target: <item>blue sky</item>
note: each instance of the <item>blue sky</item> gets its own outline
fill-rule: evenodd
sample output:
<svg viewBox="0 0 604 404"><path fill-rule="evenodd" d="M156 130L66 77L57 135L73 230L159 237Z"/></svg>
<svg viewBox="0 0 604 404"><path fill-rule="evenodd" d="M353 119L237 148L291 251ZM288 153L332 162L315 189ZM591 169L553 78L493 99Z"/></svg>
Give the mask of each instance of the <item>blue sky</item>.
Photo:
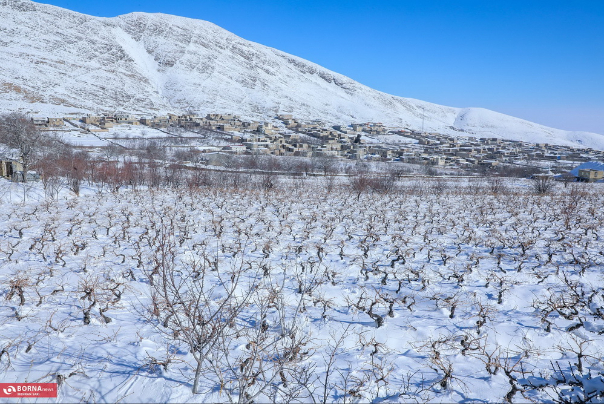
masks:
<svg viewBox="0 0 604 404"><path fill-rule="evenodd" d="M483 107L561 129L590 131L604 134L604 0L504 0L313 0L299 1L277 0L183 0L160 1L120 0L93 1L72 0L43 0L42 2L97 16L110 17L135 11L160 12L210 21L246 39L279 49L312 61L376 89L392 94L457 107Z"/></svg>

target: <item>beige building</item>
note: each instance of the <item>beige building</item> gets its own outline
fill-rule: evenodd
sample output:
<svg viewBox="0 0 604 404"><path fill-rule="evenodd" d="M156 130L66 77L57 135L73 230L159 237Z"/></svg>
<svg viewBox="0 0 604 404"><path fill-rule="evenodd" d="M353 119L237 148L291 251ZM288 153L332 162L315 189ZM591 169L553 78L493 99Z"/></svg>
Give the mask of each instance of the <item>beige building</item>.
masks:
<svg viewBox="0 0 604 404"><path fill-rule="evenodd" d="M21 163L17 161L9 159L0 159L0 176L4 178L12 179L14 173L23 170L23 167Z"/></svg>
<svg viewBox="0 0 604 404"><path fill-rule="evenodd" d="M590 169L580 169L579 172L578 180L582 182L593 182L601 180L604 178L604 171L600 170Z"/></svg>
<svg viewBox="0 0 604 404"><path fill-rule="evenodd" d="M82 117L81 121L86 124L97 124L101 121L101 117L100 116L96 116L88 115L89 116Z"/></svg>
<svg viewBox="0 0 604 404"><path fill-rule="evenodd" d="M63 118L48 118L48 126L55 127L60 127L64 125L64 121Z"/></svg>

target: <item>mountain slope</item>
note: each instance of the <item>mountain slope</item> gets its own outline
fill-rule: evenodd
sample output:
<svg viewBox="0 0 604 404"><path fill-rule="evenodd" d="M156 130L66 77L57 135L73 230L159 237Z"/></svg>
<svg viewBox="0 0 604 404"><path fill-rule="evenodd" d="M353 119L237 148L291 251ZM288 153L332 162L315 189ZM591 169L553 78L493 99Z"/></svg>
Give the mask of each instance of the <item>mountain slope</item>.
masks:
<svg viewBox="0 0 604 404"><path fill-rule="evenodd" d="M289 54L245 40L209 22L160 14L133 13L113 18L92 17L56 7L21 0L0 7L0 61L0 109L18 109L48 114L80 111L99 112L123 111L141 113L181 112L190 109L203 112L233 112L256 120L279 113L291 113L298 117L342 123L365 121L379 121L392 126L421 129L423 119L425 130L457 135L465 134L598 148L604 150L604 136L589 133L561 131L487 110L474 108L458 109L390 95L374 90L351 79Z"/></svg>

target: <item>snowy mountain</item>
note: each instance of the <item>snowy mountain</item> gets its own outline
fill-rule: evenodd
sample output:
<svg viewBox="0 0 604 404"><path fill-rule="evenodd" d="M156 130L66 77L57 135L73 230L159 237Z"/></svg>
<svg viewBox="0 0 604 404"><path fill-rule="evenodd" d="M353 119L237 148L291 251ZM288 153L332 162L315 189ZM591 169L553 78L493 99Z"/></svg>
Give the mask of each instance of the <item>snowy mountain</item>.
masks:
<svg viewBox="0 0 604 404"><path fill-rule="evenodd" d="M319 119L336 123L379 121L387 125L421 130L423 120L426 131L451 134L502 138L604 149L604 136L592 133L562 131L480 108L454 108L382 93L315 64L272 48L245 40L209 22L161 14L134 13L112 18L95 17L25 0L6 2L0 8L0 110L17 110L48 115L75 112L113 112L117 110L145 114L187 111L235 113L251 119L263 119L281 113L290 113L300 118Z"/></svg>

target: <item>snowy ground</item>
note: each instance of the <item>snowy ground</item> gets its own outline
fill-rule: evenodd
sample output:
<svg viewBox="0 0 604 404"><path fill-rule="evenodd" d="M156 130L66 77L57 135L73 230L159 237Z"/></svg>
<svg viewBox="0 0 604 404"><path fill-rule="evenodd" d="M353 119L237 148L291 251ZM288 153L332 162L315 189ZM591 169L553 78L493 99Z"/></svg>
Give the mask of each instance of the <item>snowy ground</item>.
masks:
<svg viewBox="0 0 604 404"><path fill-rule="evenodd" d="M398 135L372 135L371 137L381 143L390 144L403 144L410 143L415 144L420 142L415 139Z"/></svg>
<svg viewBox="0 0 604 404"><path fill-rule="evenodd" d="M70 144L74 146L85 147L105 147L110 144L105 138L101 137L97 134L88 132L83 132L79 130L75 129L74 130L63 132L55 132L54 134L60 139L66 143Z"/></svg>
<svg viewBox="0 0 604 404"><path fill-rule="evenodd" d="M604 219L602 186L558 187L553 195L533 196L528 179L505 183L480 180L411 180L399 184L396 193L352 192L343 182L328 193L321 178L279 182L278 188L267 193L251 189L131 190L109 193L86 188L78 198L65 191L56 199L47 199L40 184L21 185L0 180L0 368L2 382L59 382L59 397L40 402L246 402L504 402L550 401L604 390L603 372L604 320ZM195 371L199 362L199 394L192 394ZM593 403L604 398L593 393Z"/></svg>
<svg viewBox="0 0 604 404"><path fill-rule="evenodd" d="M195 147L201 150L210 146L222 146L230 144L220 135L204 133L203 130L199 133L179 128L171 128L162 130L141 125L117 125L104 132L87 132L77 129L66 124L61 131L49 131L64 142L75 146L86 147L105 147L112 144L122 146L126 148L140 147L144 141L160 143L167 146L171 145L183 147ZM78 125L87 126L79 122L78 122Z"/></svg>

